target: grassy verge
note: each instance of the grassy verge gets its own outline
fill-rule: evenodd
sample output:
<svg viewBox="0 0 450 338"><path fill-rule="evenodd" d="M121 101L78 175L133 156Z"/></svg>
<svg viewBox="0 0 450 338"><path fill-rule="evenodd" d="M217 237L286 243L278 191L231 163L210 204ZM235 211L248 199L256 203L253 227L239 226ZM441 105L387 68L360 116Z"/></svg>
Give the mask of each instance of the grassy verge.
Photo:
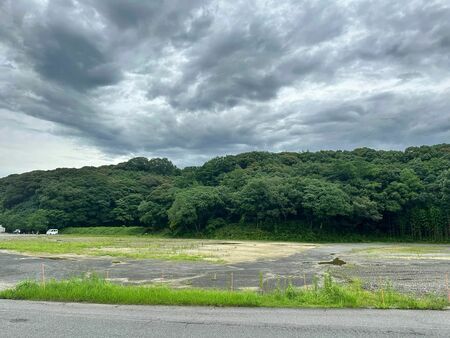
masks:
<svg viewBox="0 0 450 338"><path fill-rule="evenodd" d="M152 286L126 286L114 284L94 276L89 278L82 278L63 281L50 281L44 285L31 281L23 282L13 289L0 292L0 298L22 300L56 301L71 302L84 302L110 304L167 305L226 306L253 307L286 307L299 308L306 307L329 308L376 308L385 309L389 308L404 309L442 309L449 305L446 299L430 296L419 298L398 293L392 290L367 291L361 288L360 284L356 283L345 286L334 284L330 277L326 277L321 288L317 285L308 289L300 289L289 286L284 290L279 290L268 293L261 293L250 291L233 291L194 289L171 289L166 287Z"/></svg>
<svg viewBox="0 0 450 338"><path fill-rule="evenodd" d="M445 254L445 253L450 254L450 246L441 245L437 246L437 245L430 246L424 245L419 246L415 245L402 244L398 244L394 246L379 247L356 249L352 249L352 253L375 255L393 256L397 257L400 256L410 257L410 255L415 255L419 256L422 255Z"/></svg>
<svg viewBox="0 0 450 338"><path fill-rule="evenodd" d="M309 230L309 226L295 223L296 222L288 222L284 224L279 224L276 231L270 228L256 227L252 224L227 224L219 228L206 233L190 233L174 234L167 230L155 233L150 233L148 228L136 226L132 227L110 227L106 226L92 227L72 227L59 230L62 234L79 235L104 236L143 235L160 238L178 238L201 239L240 240L275 241L300 242L321 243L358 243L363 242L368 243L372 242L419 243L450 243L449 241L437 241L426 240L418 241L408 237L392 237L380 234L376 235L372 234L360 234L351 232L347 233L334 233L328 230L317 232Z"/></svg>
<svg viewBox="0 0 450 338"><path fill-rule="evenodd" d="M59 230L61 234L72 235L88 235L92 236L96 235L101 236L114 236L137 235L142 235L146 233L147 229L143 227L136 226L132 227L102 227L70 227Z"/></svg>

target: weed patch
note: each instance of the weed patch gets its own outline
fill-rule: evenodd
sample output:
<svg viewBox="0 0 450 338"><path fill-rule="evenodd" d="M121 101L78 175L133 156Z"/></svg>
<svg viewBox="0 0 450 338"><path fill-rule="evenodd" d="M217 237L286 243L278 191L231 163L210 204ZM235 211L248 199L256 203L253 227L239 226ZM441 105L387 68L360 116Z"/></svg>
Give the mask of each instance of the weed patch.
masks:
<svg viewBox="0 0 450 338"><path fill-rule="evenodd" d="M44 285L35 281L28 281L21 283L14 288L0 292L0 298L23 300L75 302L84 302L110 304L165 305L237 306L244 307L283 307L300 308L305 307L328 308L367 308L390 309L442 309L450 304L446 299L433 296L416 297L399 293L389 288L373 291L364 290L359 282L354 282L348 285L337 285L327 274L320 286L317 282L311 288L296 288L289 284L286 288L266 293L250 291L233 291L194 289L173 289L161 286L126 286L114 284L96 276L92 276L88 278L78 278L62 281L49 281Z"/></svg>

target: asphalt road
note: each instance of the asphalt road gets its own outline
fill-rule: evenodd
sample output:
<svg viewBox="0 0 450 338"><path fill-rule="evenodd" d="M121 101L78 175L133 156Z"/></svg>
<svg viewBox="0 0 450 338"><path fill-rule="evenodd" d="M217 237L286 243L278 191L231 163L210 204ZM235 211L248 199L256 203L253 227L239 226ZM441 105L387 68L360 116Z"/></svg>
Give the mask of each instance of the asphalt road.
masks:
<svg viewBox="0 0 450 338"><path fill-rule="evenodd" d="M415 336L438 337L450 337L450 311L365 310L276 309L188 307L146 306L123 306L84 304L74 304L0 300L0 337L9 337L363 337L408 337Z"/></svg>

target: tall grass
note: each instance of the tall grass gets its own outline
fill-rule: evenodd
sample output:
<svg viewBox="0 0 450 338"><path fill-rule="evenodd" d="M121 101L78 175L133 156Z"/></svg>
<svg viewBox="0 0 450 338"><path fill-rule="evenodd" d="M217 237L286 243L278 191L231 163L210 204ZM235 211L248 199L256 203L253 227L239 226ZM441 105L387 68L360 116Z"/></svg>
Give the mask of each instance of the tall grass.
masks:
<svg viewBox="0 0 450 338"><path fill-rule="evenodd" d="M132 227L112 227L100 226L98 227L70 227L61 229L60 233L70 235L96 235L100 236L111 235L117 236L118 235L122 236L127 235L142 235L146 233L147 229L143 227L136 226Z"/></svg>
<svg viewBox="0 0 450 338"><path fill-rule="evenodd" d="M111 227L107 226L89 227L73 227L65 228L60 230L60 234L102 236L144 235L153 237L164 238L192 238L231 240L255 240L274 241L307 242L356 243L361 242L396 242L449 243L449 241L414 240L409 237L394 237L381 234L360 234L352 232L344 233L331 232L330 230L316 231L309 230L309 226L302 225L295 222L286 222L277 225L277 232L268 226L262 227L257 227L252 224L237 224L231 223L208 232L198 233L180 233L176 234L166 230L150 233L148 228L136 226L128 227Z"/></svg>
<svg viewBox="0 0 450 338"><path fill-rule="evenodd" d="M426 296L419 298L398 293L391 289L376 291L363 290L359 282L344 286L333 283L331 277L327 276L320 287L317 282L314 287L298 289L290 285L285 288L266 293L250 291L234 291L195 289L173 289L161 286L126 286L114 284L95 276L87 278L76 278L64 281L49 281L44 285L34 281L28 281L21 283L13 289L0 292L0 298L28 300L75 302L85 302L109 304L166 305L238 306L243 307L288 307L297 308L306 307L329 308L374 308L385 309L389 308L404 309L442 309L449 305L446 299L433 296Z"/></svg>

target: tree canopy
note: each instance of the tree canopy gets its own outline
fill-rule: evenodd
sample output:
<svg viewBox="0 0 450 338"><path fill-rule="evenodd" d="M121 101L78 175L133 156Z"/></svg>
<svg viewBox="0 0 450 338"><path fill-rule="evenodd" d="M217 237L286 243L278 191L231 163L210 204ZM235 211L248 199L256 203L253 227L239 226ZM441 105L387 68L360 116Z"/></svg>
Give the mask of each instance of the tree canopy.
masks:
<svg viewBox="0 0 450 338"><path fill-rule="evenodd" d="M45 231L48 227L59 228L74 226L141 225L155 231L166 229L173 232L200 233L231 223L244 227L251 225L262 226L273 231L284 224L294 222L299 230L306 228L312 231L354 232L433 240L448 240L450 236L450 144L431 146L411 147L403 151L389 151L361 148L350 151L286 152L279 153L253 152L214 158L201 166L180 169L167 159L138 157L117 165L31 172L19 175L13 175L0 179L0 222L9 230L19 228L25 231Z"/></svg>

